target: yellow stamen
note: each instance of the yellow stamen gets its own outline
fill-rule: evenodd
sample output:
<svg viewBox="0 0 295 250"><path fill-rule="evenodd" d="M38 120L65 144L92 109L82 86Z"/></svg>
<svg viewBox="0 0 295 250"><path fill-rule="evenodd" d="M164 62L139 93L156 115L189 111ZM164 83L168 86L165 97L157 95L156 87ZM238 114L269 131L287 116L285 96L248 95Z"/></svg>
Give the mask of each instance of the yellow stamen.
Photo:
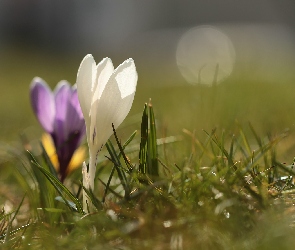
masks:
<svg viewBox="0 0 295 250"><path fill-rule="evenodd" d="M59 165L55 147L53 141L51 137L48 133L44 133L42 136L41 140L44 147L51 161L51 162L57 171L59 171ZM80 146L74 153L70 162L67 168L67 173L69 173L81 166L83 161L85 160L86 149L84 146Z"/></svg>

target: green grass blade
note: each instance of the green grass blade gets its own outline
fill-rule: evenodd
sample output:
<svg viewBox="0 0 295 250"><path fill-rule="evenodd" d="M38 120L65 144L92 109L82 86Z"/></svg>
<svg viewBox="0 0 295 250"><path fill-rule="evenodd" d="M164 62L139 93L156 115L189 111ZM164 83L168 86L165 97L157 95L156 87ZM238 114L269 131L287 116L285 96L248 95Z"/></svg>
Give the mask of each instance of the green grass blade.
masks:
<svg viewBox="0 0 295 250"><path fill-rule="evenodd" d="M120 151L118 155L119 160L122 155L123 155L125 162L127 166L129 165L129 172L132 171L133 168L127 159L126 154L125 156L124 150L134 138L136 134L137 131L134 131L131 135L121 147L121 145L118 141L118 139L115 133L116 133L114 129L115 128L113 128L117 143L120 149ZM107 195L108 190L110 190L109 188L114 172L116 168L114 166L111 171L110 176L109 176L107 184L105 184L101 181L105 186L105 190L102 200L103 204L104 203L106 195ZM128 163L126 163L127 160Z"/></svg>
<svg viewBox="0 0 295 250"><path fill-rule="evenodd" d="M85 191L87 195L90 199L92 203L98 211L102 209L102 204L100 202L95 196L92 190L90 189L88 189L83 186L82 186L84 191Z"/></svg>
<svg viewBox="0 0 295 250"><path fill-rule="evenodd" d="M124 151L126 147L131 143L135 136L137 132L137 130L135 130L126 141L123 145L122 147ZM122 152L120 152L119 157L121 153Z"/></svg>
<svg viewBox="0 0 295 250"><path fill-rule="evenodd" d="M233 134L231 141L229 155L229 160L230 158L233 163L234 161L233 157L234 155L234 149L235 141L235 137Z"/></svg>
<svg viewBox="0 0 295 250"><path fill-rule="evenodd" d="M33 156L32 157L32 161L34 166L36 166L38 170L42 173L60 195L63 199L70 209L72 209L72 207L71 205L67 203L67 199L66 199L65 195L75 204L77 208L77 212L81 213L79 214L84 214L81 202L62 184L58 178L57 178L47 170L40 166Z"/></svg>
<svg viewBox="0 0 295 250"><path fill-rule="evenodd" d="M113 162L118 174L118 176L125 191L125 198L128 199L129 199L130 190L125 171L122 166L119 159L117 154L110 140L107 141L106 146L111 158L109 159Z"/></svg>
<svg viewBox="0 0 295 250"><path fill-rule="evenodd" d="M256 140L259 147L262 148L263 146L262 140L260 138L254 129L254 128L250 122L249 125L249 126ZM264 161L265 169L268 169L270 167L268 163L267 154L264 154L263 159L264 157Z"/></svg>
<svg viewBox="0 0 295 250"><path fill-rule="evenodd" d="M108 185L104 183L103 180L102 181L99 177L98 179L105 188L105 191L108 191L115 195L117 198L121 199L125 198L110 188L106 186ZM105 202L105 197L103 197L102 202ZM106 192L105 193L106 195Z"/></svg>
<svg viewBox="0 0 295 250"><path fill-rule="evenodd" d="M55 168L54 167L50 159L50 158L47 153L41 141L40 144L42 151L42 155L46 164L47 165L50 172L51 173L57 178L58 178L58 175Z"/></svg>
<svg viewBox="0 0 295 250"><path fill-rule="evenodd" d="M9 240L10 233L12 226L12 224L16 217L16 215L17 215L24 200L25 196L23 196L23 197L13 216L11 220L10 219L9 223L7 227L7 230L6 235L4 241L6 244Z"/></svg>
<svg viewBox="0 0 295 250"><path fill-rule="evenodd" d="M115 171L115 167L113 167L111 171L110 176L109 176L107 184L106 183L104 194L102 199L102 203L106 202L105 201L106 196L109 189L110 184L114 173Z"/></svg>
<svg viewBox="0 0 295 250"><path fill-rule="evenodd" d="M146 170L147 164L147 150L148 132L148 113L147 104L145 104L142 116L141 129L141 138L139 154L139 173L144 174L148 173L147 172L147 168Z"/></svg>
<svg viewBox="0 0 295 250"><path fill-rule="evenodd" d="M67 200L65 203L65 201L61 196L57 196L56 198L55 196L55 200L56 200L65 204L71 207L73 211L78 211L76 204L74 202ZM47 210L50 208L46 208Z"/></svg>
<svg viewBox="0 0 295 250"><path fill-rule="evenodd" d="M46 178L39 170L35 168L35 165L38 164L36 158L31 152L27 151L28 160L29 158L31 161L32 171L35 178L37 182L39 189L39 199L42 207L54 207L55 205L55 196L56 194L53 186L48 183Z"/></svg>
<svg viewBox="0 0 295 250"><path fill-rule="evenodd" d="M116 131L113 124L112 125L113 131L117 144L119 148L120 152L118 156L118 159L120 159L120 156L123 156L123 158L127 167L129 172L131 173L133 170L133 166L131 165L124 152L124 149L121 144L117 136Z"/></svg>
<svg viewBox="0 0 295 250"><path fill-rule="evenodd" d="M215 136L215 131L212 132L211 135L207 132L205 130L205 132L214 143L219 149L220 151L221 149L222 154L226 157L230 166L233 166L234 164L232 160L232 159L227 151L224 147L223 143L219 141L216 135Z"/></svg>
<svg viewBox="0 0 295 250"><path fill-rule="evenodd" d="M149 116L150 132L148 136L148 159L149 161L148 174L152 176L159 176L158 157L157 144L156 127L154 114L153 109L151 102L149 104Z"/></svg>
<svg viewBox="0 0 295 250"><path fill-rule="evenodd" d="M240 135L245 147L249 157L250 156L251 156L252 153L250 145L246 136L242 128L239 126L239 129Z"/></svg>

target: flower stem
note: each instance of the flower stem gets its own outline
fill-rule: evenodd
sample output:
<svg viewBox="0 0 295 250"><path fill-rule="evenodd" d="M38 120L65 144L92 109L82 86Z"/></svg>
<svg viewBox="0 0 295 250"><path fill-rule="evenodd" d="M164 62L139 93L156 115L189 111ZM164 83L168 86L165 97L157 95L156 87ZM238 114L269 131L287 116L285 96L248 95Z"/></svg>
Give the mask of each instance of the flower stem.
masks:
<svg viewBox="0 0 295 250"><path fill-rule="evenodd" d="M90 178L89 183L89 187L93 192L94 188L94 183L96 166L95 162L96 164L96 158L94 157L90 157L89 162L89 178Z"/></svg>
<svg viewBox="0 0 295 250"><path fill-rule="evenodd" d="M87 167L85 161L83 164L82 170L83 180L83 184L85 188L91 192L94 190L94 181L96 169L95 163L96 161L95 157L90 157L89 162L89 167L87 172ZM94 211L94 207L90 198L84 190L83 191L83 210L86 212L92 212Z"/></svg>

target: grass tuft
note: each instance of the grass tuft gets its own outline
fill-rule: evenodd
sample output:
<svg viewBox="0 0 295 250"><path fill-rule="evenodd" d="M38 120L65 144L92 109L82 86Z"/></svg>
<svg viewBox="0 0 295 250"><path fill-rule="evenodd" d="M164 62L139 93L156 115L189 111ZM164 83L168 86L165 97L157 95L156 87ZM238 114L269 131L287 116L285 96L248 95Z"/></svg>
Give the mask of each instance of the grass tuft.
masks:
<svg viewBox="0 0 295 250"><path fill-rule="evenodd" d="M28 147L26 152L27 160L23 160L23 164L16 165L16 179L21 187L26 188L26 194L14 211L0 213L0 238L2 246L10 249L23 248L44 248L48 246L60 249L66 248L85 249L95 248L114 249L192 249L196 248L207 249L225 249L229 248L246 249L291 249L295 241L290 236L294 233L293 208L295 190L294 183L294 162L289 165L281 163L277 158L277 147L286 136L286 132L273 137L269 134L262 138L250 123L249 128L250 134L245 133L245 129L238 125L235 134L215 129L209 132L204 131L204 140L198 139L195 132L184 128L182 137L159 138L159 124L155 117L151 101L144 105L141 122L140 139L134 131L123 144L119 134L113 127L115 142L109 140L106 145L105 160L99 162L95 182L95 190L90 192L75 178L80 175L70 175L64 184L59 181L58 176L42 146L40 155L36 154L33 147ZM85 190L97 211L90 214L82 210L81 189ZM179 153L178 146L187 149L182 160L173 161L173 154Z"/></svg>

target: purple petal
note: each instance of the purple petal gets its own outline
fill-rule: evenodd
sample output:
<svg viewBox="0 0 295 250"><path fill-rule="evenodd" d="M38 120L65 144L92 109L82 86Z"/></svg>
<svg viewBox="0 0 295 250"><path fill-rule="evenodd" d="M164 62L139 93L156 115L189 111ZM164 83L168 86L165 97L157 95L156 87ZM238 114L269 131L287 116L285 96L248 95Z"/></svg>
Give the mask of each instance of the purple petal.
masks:
<svg viewBox="0 0 295 250"><path fill-rule="evenodd" d="M85 126L85 122L84 120L82 111L80 106L76 89L72 89L72 95L70 100L68 103L67 112L66 123L67 129L70 133L79 134L81 138L81 140L84 136L86 131ZM80 142L80 140L77 141Z"/></svg>
<svg viewBox="0 0 295 250"><path fill-rule="evenodd" d="M85 134L85 124L82 112L79 103L76 88L71 88L67 81L61 81L57 86L55 92L56 114L54 132L53 138L55 143L60 167L60 171L62 179L66 176L67 167L71 159L74 152L79 145Z"/></svg>
<svg viewBox="0 0 295 250"><path fill-rule="evenodd" d="M57 85L54 91L55 98L56 112L56 119L58 120L65 121L67 114L67 108L68 104L70 101L72 93L71 87L67 81L60 81Z"/></svg>
<svg viewBox="0 0 295 250"><path fill-rule="evenodd" d="M46 83L41 78L37 77L35 77L32 82L31 85L30 90L30 94L32 107L36 116L40 123L43 127L48 133L52 133L53 131L54 122L55 114L55 108L54 97L50 89Z"/></svg>
<svg viewBox="0 0 295 250"><path fill-rule="evenodd" d="M67 174L67 172L68 166L73 155L75 151L79 145L81 141L81 134L77 131L73 132L75 133L70 133L68 139L68 141L65 141L63 145L61 145L57 152L60 170L61 178L62 182L63 181Z"/></svg>
<svg viewBox="0 0 295 250"><path fill-rule="evenodd" d="M84 121L84 119L81 107L79 101L78 96L77 89L74 85L72 88L72 94L71 101L70 101L72 106L73 106L77 113L78 117Z"/></svg>
<svg viewBox="0 0 295 250"><path fill-rule="evenodd" d="M67 81L62 81L60 82L59 82L54 91L55 102L56 112L54 124L54 130L53 135L54 141L57 151L63 146L68 137L69 132L67 129L66 123L67 109L68 103L70 99L71 93L71 88Z"/></svg>

